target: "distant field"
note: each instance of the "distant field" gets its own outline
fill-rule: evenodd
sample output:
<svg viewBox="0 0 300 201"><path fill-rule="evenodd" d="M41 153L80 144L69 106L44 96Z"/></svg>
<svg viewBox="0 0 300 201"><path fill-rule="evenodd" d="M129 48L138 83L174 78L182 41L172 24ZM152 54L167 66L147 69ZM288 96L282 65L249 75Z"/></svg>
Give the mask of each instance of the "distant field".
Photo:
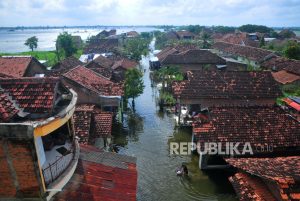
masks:
<svg viewBox="0 0 300 201"><path fill-rule="evenodd" d="M53 66L57 61L57 57L55 51L27 51L29 52L13 53L0 53L0 56L20 56L18 55L27 56L32 56L39 60L45 60L47 61L46 65L49 66ZM77 51L77 52L74 56L77 58L79 58L83 51L81 49ZM61 54L61 59L64 59L62 55Z"/></svg>
<svg viewBox="0 0 300 201"><path fill-rule="evenodd" d="M300 31L294 31L297 36L300 36Z"/></svg>

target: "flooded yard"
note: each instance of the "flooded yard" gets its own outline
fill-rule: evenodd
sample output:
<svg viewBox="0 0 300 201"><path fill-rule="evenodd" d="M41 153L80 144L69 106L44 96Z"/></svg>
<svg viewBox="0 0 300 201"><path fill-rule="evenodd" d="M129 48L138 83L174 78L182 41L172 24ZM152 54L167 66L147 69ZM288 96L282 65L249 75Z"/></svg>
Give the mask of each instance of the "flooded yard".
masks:
<svg viewBox="0 0 300 201"><path fill-rule="evenodd" d="M197 200L236 200L233 190L224 171L202 172L198 167L198 155L186 156L173 156L169 154L169 141L175 141L190 142L192 134L190 129L180 129L175 127L174 115L159 111L158 102L158 97L159 93L155 86L151 87L149 67L149 57L144 57L142 61L142 68L147 70L144 74L144 82L145 86L144 93L136 99L136 114L125 117L123 128L114 130L114 143L119 146L119 153L125 154L137 157L138 181L138 200ZM189 173L189 177L178 177L175 172L182 163L186 163Z"/></svg>

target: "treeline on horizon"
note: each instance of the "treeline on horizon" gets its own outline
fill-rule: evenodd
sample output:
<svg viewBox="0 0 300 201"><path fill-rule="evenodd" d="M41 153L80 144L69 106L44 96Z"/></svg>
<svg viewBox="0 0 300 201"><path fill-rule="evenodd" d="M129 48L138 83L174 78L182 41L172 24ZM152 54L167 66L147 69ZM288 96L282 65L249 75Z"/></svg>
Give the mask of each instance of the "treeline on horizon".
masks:
<svg viewBox="0 0 300 201"><path fill-rule="evenodd" d="M110 26L106 25L76 26L30 26L0 27L0 29L14 29L18 30L27 29L47 29L68 28L109 28L130 27L153 27L161 29L169 30L174 29L182 29L190 31L194 33L200 33L204 28L208 28L216 32L223 33L228 33L233 32L237 29L241 31L251 33L249 32L254 32L269 33L275 30L279 30L288 29L295 31L300 31L300 27L269 27L264 25L246 24L247 25L237 26L226 26L220 25L216 26L192 25L177 25L179 26L173 25L119 25L121 26L116 25L112 25Z"/></svg>
<svg viewBox="0 0 300 201"><path fill-rule="evenodd" d="M277 38L279 34L275 31L279 31L285 29L286 29L294 31L300 30L300 28L273 28L262 25L259 25L247 24L238 27L228 26L209 26L211 27L196 25L191 25L174 27L170 26L164 26L165 31L166 30L170 30L174 29L179 30L186 30L191 32L195 34L199 34L203 31L211 31L216 33L220 33L224 34L228 33L232 33L238 30L242 32L253 33L257 32L261 33L265 33L269 34L270 37L274 37Z"/></svg>

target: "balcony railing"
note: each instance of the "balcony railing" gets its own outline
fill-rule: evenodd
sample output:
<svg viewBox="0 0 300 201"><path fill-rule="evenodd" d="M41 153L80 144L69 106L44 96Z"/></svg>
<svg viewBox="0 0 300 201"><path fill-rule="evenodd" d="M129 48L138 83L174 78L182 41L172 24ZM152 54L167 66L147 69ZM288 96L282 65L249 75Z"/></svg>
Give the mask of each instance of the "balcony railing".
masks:
<svg viewBox="0 0 300 201"><path fill-rule="evenodd" d="M49 165L44 168L43 168L42 172L46 186L47 186L56 180L67 168L70 164L71 162L74 158L74 143L72 143L72 145L70 149L66 155L63 155L57 158L54 162L50 163L49 164Z"/></svg>

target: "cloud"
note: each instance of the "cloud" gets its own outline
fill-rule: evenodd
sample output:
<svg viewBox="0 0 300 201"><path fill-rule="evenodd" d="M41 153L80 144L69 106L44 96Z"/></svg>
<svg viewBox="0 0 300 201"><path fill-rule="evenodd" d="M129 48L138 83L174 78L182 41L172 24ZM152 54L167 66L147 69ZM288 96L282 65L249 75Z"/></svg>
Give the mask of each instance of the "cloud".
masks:
<svg viewBox="0 0 300 201"><path fill-rule="evenodd" d="M204 1L194 0L87 0L83 1L79 0L0 0L0 26L16 26L21 25L26 26L53 25L139 25L172 24L176 25L189 24L214 25L229 25L236 26L249 23L266 25L271 26L300 26L300 1L296 0L253 0L249 1L241 0L208 0Z"/></svg>

